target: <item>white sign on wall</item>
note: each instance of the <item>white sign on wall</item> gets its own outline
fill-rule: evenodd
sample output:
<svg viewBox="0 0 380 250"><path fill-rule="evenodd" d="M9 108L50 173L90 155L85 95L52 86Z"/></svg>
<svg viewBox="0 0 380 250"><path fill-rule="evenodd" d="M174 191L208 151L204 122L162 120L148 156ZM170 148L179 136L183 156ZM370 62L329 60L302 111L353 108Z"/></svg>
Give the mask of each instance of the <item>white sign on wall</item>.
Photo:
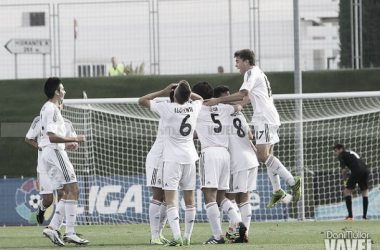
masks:
<svg viewBox="0 0 380 250"><path fill-rule="evenodd" d="M50 39L10 39L5 45L5 47L10 53L15 54L50 54L51 48L51 43Z"/></svg>

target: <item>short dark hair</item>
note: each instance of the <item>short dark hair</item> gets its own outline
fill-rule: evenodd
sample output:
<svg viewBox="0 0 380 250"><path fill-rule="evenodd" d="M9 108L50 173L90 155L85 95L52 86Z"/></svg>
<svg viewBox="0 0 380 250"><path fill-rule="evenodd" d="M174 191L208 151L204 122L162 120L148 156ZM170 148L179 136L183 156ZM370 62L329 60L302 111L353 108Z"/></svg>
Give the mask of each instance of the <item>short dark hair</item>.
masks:
<svg viewBox="0 0 380 250"><path fill-rule="evenodd" d="M213 97L213 89L211 85L206 81L198 81L192 88L192 92L193 92L199 95L204 99L209 99Z"/></svg>
<svg viewBox="0 0 380 250"><path fill-rule="evenodd" d="M244 61L249 60L249 64L252 66L256 65L255 64L255 56L254 52L250 49L241 49L243 50L239 50L234 53L234 57L236 58L237 57L241 58Z"/></svg>
<svg viewBox="0 0 380 250"><path fill-rule="evenodd" d="M49 78L48 78L44 85L44 92L48 99L52 99L54 96L56 90L59 90L59 85L62 83L60 78L56 77L51 77Z"/></svg>
<svg viewBox="0 0 380 250"><path fill-rule="evenodd" d="M177 86L173 86L175 87L172 87L172 91L169 93L169 97L172 104L174 101L174 90L175 90Z"/></svg>
<svg viewBox="0 0 380 250"><path fill-rule="evenodd" d="M190 100L191 91L189 83L185 80L181 80L178 84L175 98L176 100L179 104L183 104Z"/></svg>
<svg viewBox="0 0 380 250"><path fill-rule="evenodd" d="M219 86L214 89L214 93L213 94L215 98L221 97L220 96L224 93L229 92L229 87L225 85L221 85Z"/></svg>
<svg viewBox="0 0 380 250"><path fill-rule="evenodd" d="M345 148L343 144L337 144L333 147L334 151L336 149L341 150L339 149L343 149L344 152Z"/></svg>

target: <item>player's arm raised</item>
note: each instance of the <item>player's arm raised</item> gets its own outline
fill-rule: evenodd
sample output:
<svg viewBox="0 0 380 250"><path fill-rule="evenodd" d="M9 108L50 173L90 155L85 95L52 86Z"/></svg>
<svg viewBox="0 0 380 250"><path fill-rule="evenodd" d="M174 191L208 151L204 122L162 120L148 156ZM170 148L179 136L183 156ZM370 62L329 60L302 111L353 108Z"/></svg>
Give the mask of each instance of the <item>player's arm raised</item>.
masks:
<svg viewBox="0 0 380 250"><path fill-rule="evenodd" d="M139 104L150 109L150 101L157 97L161 96L162 95L166 95L173 91L173 87L175 87L179 85L176 83L172 83L165 88L159 91L154 92L141 97L139 100Z"/></svg>
<svg viewBox="0 0 380 250"><path fill-rule="evenodd" d="M201 101L202 105L204 101L204 100L201 96L195 93L191 92L190 99L194 101L198 101L197 100Z"/></svg>
<svg viewBox="0 0 380 250"><path fill-rule="evenodd" d="M243 98L243 100L230 103L232 105L239 105L244 106L250 103L250 100L248 96L247 96Z"/></svg>
<svg viewBox="0 0 380 250"><path fill-rule="evenodd" d="M248 97L248 90L244 89L240 90L240 91L228 96L225 96L217 98L213 98L206 100L205 101L205 105L209 106L213 106L219 103L229 103L238 101L242 101L247 95Z"/></svg>

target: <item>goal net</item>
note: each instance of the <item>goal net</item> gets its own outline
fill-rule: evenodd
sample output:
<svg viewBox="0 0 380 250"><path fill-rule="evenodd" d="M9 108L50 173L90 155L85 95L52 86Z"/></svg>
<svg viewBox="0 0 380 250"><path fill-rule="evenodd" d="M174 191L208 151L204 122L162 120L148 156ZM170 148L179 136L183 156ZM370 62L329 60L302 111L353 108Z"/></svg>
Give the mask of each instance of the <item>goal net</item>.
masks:
<svg viewBox="0 0 380 250"><path fill-rule="evenodd" d="M380 133L380 92L361 92L359 93L338 93L274 95L275 103L281 118L282 125L279 130L280 142L275 147L274 153L287 168L295 175L301 175L304 180L303 199L298 203L281 204L271 209L266 209L272 190L264 165L259 166L257 190L250 194L252 206L252 217L253 221L310 219L315 220L343 219L347 213L342 195L344 189L339 164L332 154L332 147L337 143L343 143L348 150L352 150L358 153L371 170L369 185L369 201L368 218L380 220L379 163L380 151L379 147ZM78 208L78 223L86 224L148 223L149 202L152 195L150 188L146 187L145 172L145 158L155 140L159 117L147 109L138 105L138 98L126 99L81 99L64 101L63 116L72 122L77 133L86 135L87 141L81 144L79 150L74 152L70 151L69 156L76 170L81 191ZM207 221L203 198L197 179L196 202L197 213L196 222ZM362 217L362 202L360 192L355 191L353 195L353 216ZM252 115L251 106L245 106L243 112L249 121ZM180 193L178 201L183 216L185 207ZM282 181L282 186L285 191L290 192L286 183Z"/></svg>

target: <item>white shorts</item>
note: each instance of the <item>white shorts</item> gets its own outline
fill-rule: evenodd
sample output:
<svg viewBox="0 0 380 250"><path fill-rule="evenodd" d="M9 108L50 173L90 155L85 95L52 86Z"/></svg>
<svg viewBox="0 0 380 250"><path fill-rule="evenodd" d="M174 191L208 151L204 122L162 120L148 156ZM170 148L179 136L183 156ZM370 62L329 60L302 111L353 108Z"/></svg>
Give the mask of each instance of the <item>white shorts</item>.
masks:
<svg viewBox="0 0 380 250"><path fill-rule="evenodd" d="M48 147L43 148L42 157L43 163L45 167L47 173L50 178L52 186L52 189L59 189L63 185L77 182L77 178L72 165L69 159L65 150L61 150L55 149Z"/></svg>
<svg viewBox="0 0 380 250"><path fill-rule="evenodd" d="M229 190L230 166L230 155L226 148L222 147L208 147L210 148L202 149L199 164L200 188L216 188L219 190Z"/></svg>
<svg viewBox="0 0 380 250"><path fill-rule="evenodd" d="M163 179L162 190L178 190L178 187L181 187L182 190L195 190L196 184L196 170L195 163L191 164L181 164L170 162L164 162L163 167Z"/></svg>
<svg viewBox="0 0 380 250"><path fill-rule="evenodd" d="M46 172L38 172L37 174L39 185L39 193L40 195L47 194L52 194L53 192L52 184L50 178Z"/></svg>
<svg viewBox="0 0 380 250"><path fill-rule="evenodd" d="M275 144L279 142L279 138L278 133L279 126L278 125L274 125L261 123L255 123L254 126L255 135L256 145L261 144Z"/></svg>
<svg viewBox="0 0 380 250"><path fill-rule="evenodd" d="M148 187L153 187L162 188L162 173L163 173L162 169L163 163L162 158L160 158L157 163L149 162L147 158L146 167L146 181Z"/></svg>
<svg viewBox="0 0 380 250"><path fill-rule="evenodd" d="M229 191L226 192L228 193L246 193L253 190L256 190L257 186L257 179L258 167L257 167L245 170L231 174L230 183L230 187Z"/></svg>

